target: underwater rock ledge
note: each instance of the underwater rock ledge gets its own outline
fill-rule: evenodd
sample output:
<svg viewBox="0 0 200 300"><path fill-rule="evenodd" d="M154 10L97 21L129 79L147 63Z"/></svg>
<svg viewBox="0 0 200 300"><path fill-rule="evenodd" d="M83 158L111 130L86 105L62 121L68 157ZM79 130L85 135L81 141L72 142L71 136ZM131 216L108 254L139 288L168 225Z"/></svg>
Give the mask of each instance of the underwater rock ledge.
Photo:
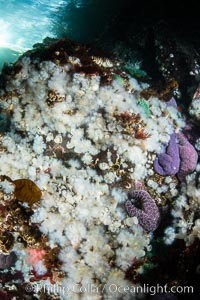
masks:
<svg viewBox="0 0 200 300"><path fill-rule="evenodd" d="M174 132L181 132L186 124L186 117L181 115L176 107L151 96L147 101L141 95L149 85L134 78L133 66L126 66L120 61L88 46L63 39L56 41L49 41L26 53L12 66L4 68L1 78L0 106L1 112L9 115L9 127L6 131L4 123L0 129L0 141L1 179L0 183L1 203L1 240L10 242L7 251L14 251L18 258L12 272L21 272L24 282L43 280L42 284L49 285L57 283L69 290L68 294L59 294L64 299L121 299L137 299L137 294L126 293L126 287L140 284L141 275L145 268L145 260L151 249L152 241L158 237L157 231L161 230L163 240L167 246L178 237L190 244L199 237L198 186L191 190L199 173L199 164L193 172L186 177L186 182L181 184L175 176L161 176L154 171L154 161L162 152ZM155 212L162 211L166 205L173 213L174 221L158 229L154 233L145 231L136 216L129 216L126 211L125 204L131 188L146 191L155 201ZM38 196L28 203L24 190L22 199L16 194L13 184L19 180L30 180L24 185L38 192ZM75 284L78 288L93 284L96 288L95 294L75 293L72 288ZM123 289L112 294L109 288L111 284L119 285ZM127 276L131 267L137 274L133 276ZM176 222L177 215L182 218L183 226ZM142 263L136 271L137 261ZM189 206L190 215L184 209ZM143 203L137 203L140 210ZM186 225L189 217L190 225ZM19 217L14 218L17 212Z"/></svg>

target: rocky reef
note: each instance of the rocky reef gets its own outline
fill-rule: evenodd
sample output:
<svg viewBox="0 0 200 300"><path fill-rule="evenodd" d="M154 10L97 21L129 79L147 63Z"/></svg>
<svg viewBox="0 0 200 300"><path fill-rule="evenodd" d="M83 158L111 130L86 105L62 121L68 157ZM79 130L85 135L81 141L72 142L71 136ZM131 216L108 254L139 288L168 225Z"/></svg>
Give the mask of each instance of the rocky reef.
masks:
<svg viewBox="0 0 200 300"><path fill-rule="evenodd" d="M173 253L183 267L196 256L199 248L200 227L199 200L199 186L198 141L188 141L184 131L188 123L188 116L179 112L175 99L169 101L152 93L145 97L151 86L145 80L144 71L113 56L108 56L101 50L65 39L57 40L46 39L43 44L39 44L19 58L12 66L5 66L1 75L0 106L0 158L1 162L0 201L0 246L2 271L0 275L2 287L1 293L6 298L22 295L22 299L53 299L136 299L142 295L148 297L152 293L143 289L133 293L137 287L147 283L152 270L158 275L160 269L166 267L167 259L159 251L168 251L170 255L169 260L173 262ZM166 268L166 276L159 275L156 281L164 286L164 279L169 288L191 284L190 279L191 269L185 276L180 276L178 271L173 274ZM15 285L15 290L10 292L11 285ZM53 291L52 286L61 287ZM28 292L27 283L32 288ZM150 284L155 285L153 278ZM193 114L192 107L189 113Z"/></svg>

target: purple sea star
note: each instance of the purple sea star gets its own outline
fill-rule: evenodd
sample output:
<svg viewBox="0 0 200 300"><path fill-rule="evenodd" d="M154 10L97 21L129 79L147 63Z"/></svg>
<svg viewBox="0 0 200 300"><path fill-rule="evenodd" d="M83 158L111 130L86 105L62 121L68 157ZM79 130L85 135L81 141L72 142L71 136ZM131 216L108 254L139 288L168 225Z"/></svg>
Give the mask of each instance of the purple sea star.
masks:
<svg viewBox="0 0 200 300"><path fill-rule="evenodd" d="M147 191L143 190L137 190L131 189L128 195L128 197L132 200L127 200L125 203L125 206L129 216L132 217L136 216L138 219L139 224L143 227L143 229L147 231L147 232L154 231L158 226L160 214L159 215L159 210L155 202L151 197ZM141 201L142 207L141 209L135 207L134 203L133 203L132 199L139 200Z"/></svg>
<svg viewBox="0 0 200 300"><path fill-rule="evenodd" d="M180 161L181 159L180 166L177 176L180 181L183 181L188 174L195 170L197 163L198 159L198 155L195 149L192 145L182 133L177 133L177 137L179 145Z"/></svg>
<svg viewBox="0 0 200 300"><path fill-rule="evenodd" d="M164 153L158 155L154 162L154 168L157 173L163 176L171 175L175 175L178 172L180 164L179 149L178 145L176 142L176 135L174 132L171 136L169 143L166 148Z"/></svg>
<svg viewBox="0 0 200 300"><path fill-rule="evenodd" d="M166 102L167 107L171 107L169 106L176 108L177 108L177 104L175 98L172 97L168 102Z"/></svg>
<svg viewBox="0 0 200 300"><path fill-rule="evenodd" d="M194 144L197 139L198 137L199 139L200 126L195 123L195 121L190 119L191 120L187 121L186 125L183 129L182 132L187 139L190 143Z"/></svg>

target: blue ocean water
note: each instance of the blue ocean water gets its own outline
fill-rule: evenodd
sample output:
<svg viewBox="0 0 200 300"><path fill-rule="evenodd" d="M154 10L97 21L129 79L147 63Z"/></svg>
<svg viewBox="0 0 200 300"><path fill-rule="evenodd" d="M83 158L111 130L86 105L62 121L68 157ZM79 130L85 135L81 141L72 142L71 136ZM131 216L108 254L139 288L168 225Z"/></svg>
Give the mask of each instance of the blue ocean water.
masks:
<svg viewBox="0 0 200 300"><path fill-rule="evenodd" d="M55 36L51 29L52 27L52 14L56 15L56 12L62 5L67 3L67 1L59 0L42 0L38 1L30 0L0 0L0 69L4 62L12 62L23 52L31 48L34 43L40 42L47 36L51 37Z"/></svg>
<svg viewBox="0 0 200 300"><path fill-rule="evenodd" d="M15 61L20 54L31 48L35 44L40 42L47 37L51 37L58 38L65 37L82 42L91 42L95 43L107 34L108 28L111 27L125 2L131 0L44 0L35 1L33 0L0 0L0 70L4 62L9 63Z"/></svg>

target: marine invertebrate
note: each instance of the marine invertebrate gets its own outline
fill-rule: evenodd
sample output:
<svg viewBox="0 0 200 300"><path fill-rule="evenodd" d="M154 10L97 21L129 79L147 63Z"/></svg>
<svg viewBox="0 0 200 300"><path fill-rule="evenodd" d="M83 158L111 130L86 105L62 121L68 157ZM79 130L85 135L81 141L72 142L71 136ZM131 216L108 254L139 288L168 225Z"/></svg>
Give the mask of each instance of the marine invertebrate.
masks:
<svg viewBox="0 0 200 300"><path fill-rule="evenodd" d="M6 292L6 291L1 289L0 291L0 295L1 299L8 300L12 299L11 298Z"/></svg>
<svg viewBox="0 0 200 300"><path fill-rule="evenodd" d="M138 104L140 106L143 108L145 113L147 117L150 117L151 115L151 113L148 102L143 99L141 99Z"/></svg>
<svg viewBox="0 0 200 300"><path fill-rule="evenodd" d="M9 130L10 124L10 114L9 116L8 112L1 111L0 114L0 132L4 132L3 133Z"/></svg>
<svg viewBox="0 0 200 300"><path fill-rule="evenodd" d="M133 65L126 65L125 64L124 69L129 75L130 73L130 76L138 78L142 78L147 77L147 73L144 70L140 69L140 67L141 63L139 62L138 62Z"/></svg>
<svg viewBox="0 0 200 300"><path fill-rule="evenodd" d="M161 84L160 82L152 85L141 91L140 96L146 99L147 100L151 97L157 97L165 101L169 101L173 96L173 92L179 88L179 84L178 83L174 78L170 78Z"/></svg>
<svg viewBox="0 0 200 300"><path fill-rule="evenodd" d="M62 266L61 262L58 257L59 256L60 248L58 247L51 248L47 246L45 249L39 248L34 248L28 249L28 252L29 256L28 261L33 267L32 273L33 277L29 278L31 282L43 280L48 279L50 280L51 284L54 284L62 279L64 275L64 272L60 270L61 264Z"/></svg>
<svg viewBox="0 0 200 300"><path fill-rule="evenodd" d="M118 81L120 85L122 85L123 86L125 82L124 78L123 78L119 75L118 74L114 74L113 77L113 79Z"/></svg>
<svg viewBox="0 0 200 300"><path fill-rule="evenodd" d="M121 122L124 126L129 125L131 125L139 122L140 120L141 119L139 114L132 113L132 114L126 111L119 114L116 114L115 112L114 117L116 117L116 119L121 121Z"/></svg>
<svg viewBox="0 0 200 300"><path fill-rule="evenodd" d="M51 89L48 93L48 99L47 97L46 101L48 105L49 106L53 106L55 103L59 102L63 102L64 100L64 98L60 95L54 91L52 90Z"/></svg>
<svg viewBox="0 0 200 300"><path fill-rule="evenodd" d="M16 256L14 252L11 252L11 253L7 255L1 254L0 255L0 269L5 269L9 268L14 264L16 260Z"/></svg>
<svg viewBox="0 0 200 300"><path fill-rule="evenodd" d="M179 147L177 143L176 142L176 135L177 134L173 133L170 138L170 140L167 147L165 148L165 152L161 154L158 155L154 162L154 168L157 173L163 176L171 175L175 175L178 172L180 164L179 149Z"/></svg>
<svg viewBox="0 0 200 300"><path fill-rule="evenodd" d="M166 102L166 106L168 107L172 106L171 107L177 108L177 104L175 98L173 97L168 101Z"/></svg>
<svg viewBox="0 0 200 300"><path fill-rule="evenodd" d="M20 179L13 181L13 182L15 186L15 190L14 193L17 199L24 202L29 202L27 203L32 204L40 201L42 195L41 191L34 182L28 179Z"/></svg>
<svg viewBox="0 0 200 300"><path fill-rule="evenodd" d="M95 56L91 56L92 61L96 64L101 67L108 68L112 68L114 66L112 61L107 58L104 58Z"/></svg>
<svg viewBox="0 0 200 300"><path fill-rule="evenodd" d="M81 45L62 40L42 53L39 49L24 56L9 73L5 75L5 89L2 93L5 99L0 102L3 109L13 105L11 126L12 134L6 132L1 136L0 151L5 147L6 151L1 154L1 164L2 174L7 174L15 179L29 178L43 189L42 201L36 201L31 190L34 185L25 181L11 181L12 190L10 193L10 183L1 182L3 202L1 221L1 226L15 238L15 251L20 251L23 255L19 254L16 266L31 281L53 278L56 283L61 278L63 286L70 286L71 281L84 286L85 282L95 283L100 290L103 281L116 282L120 285L128 284L124 273L132 263L133 257L137 259L144 256L150 241L150 236L145 230L155 230L159 213L155 203L155 193L148 190L154 199L150 201L151 221L149 217L149 211L142 208L140 213L145 227L137 226L136 218L127 217L124 221L124 214L121 210L121 204L127 199L126 191L131 188L136 180L145 180L148 175L146 165L151 168L155 155L150 163L146 156L159 148L175 123L177 131L181 126L178 120L182 118L157 99L150 99L146 104L150 108L151 118L146 117L145 108L138 104L139 98L138 94L144 86L128 74L118 69L118 65L112 59L113 67L108 68L102 61L93 61L92 57L98 58L101 54ZM31 267L24 258L27 254L27 249L43 249L47 254L33 266L33 278L27 272ZM163 111L172 113L163 123L164 117L159 121ZM19 195L13 185L22 185ZM58 251L51 252L53 245L58 246ZM17 96L9 96L10 91L15 91ZM148 132L153 136L149 139L145 139ZM19 63L21 67L18 72L16 68ZM61 265L65 274L61 275ZM99 297L108 297L102 293ZM67 294L65 299L73 296ZM134 230L134 236L129 230ZM119 76L117 82L115 74ZM134 204L133 199L128 199ZM156 213L152 213L152 208Z"/></svg>
<svg viewBox="0 0 200 300"><path fill-rule="evenodd" d="M195 170L195 168L197 164L198 159L198 155L195 149L192 145L182 133L177 133L178 144L179 148L180 160L180 167L177 176L180 181L183 181L188 174Z"/></svg>
<svg viewBox="0 0 200 300"><path fill-rule="evenodd" d="M188 120L187 121L184 128L183 127L182 134L186 137L188 141L194 145L199 137L199 124L196 122L195 122L194 118Z"/></svg>
<svg viewBox="0 0 200 300"><path fill-rule="evenodd" d="M32 266L36 266L38 262L42 260L44 257L46 253L45 250L38 248L34 248L32 249L28 249L29 258L28 261L31 265L32 263Z"/></svg>
<svg viewBox="0 0 200 300"><path fill-rule="evenodd" d="M198 138L195 143L195 147L199 152L200 150L200 138Z"/></svg>
<svg viewBox="0 0 200 300"><path fill-rule="evenodd" d="M6 231L0 231L0 249L1 253L5 254L9 254L14 244L14 238L12 234Z"/></svg>
<svg viewBox="0 0 200 300"><path fill-rule="evenodd" d="M18 201L16 199L12 200L6 200L5 205L1 207L1 211L0 226L2 230L0 233L0 249L2 253L6 254L10 253L11 250L15 241L13 234L14 232L19 234L19 238L21 242L22 242L29 247L44 247L47 241L47 237L41 234L37 224L33 224L30 219L33 212L30 207L25 207Z"/></svg>
<svg viewBox="0 0 200 300"><path fill-rule="evenodd" d="M136 216L138 219L139 224L143 227L143 229L149 232L150 231L154 231L158 226L160 214L159 215L159 210L155 202L151 197L147 191L143 190L137 190L131 189L128 195L129 199L125 202L125 206L129 216L132 217ZM137 208L135 205L134 200L139 201L142 208Z"/></svg>
<svg viewBox="0 0 200 300"><path fill-rule="evenodd" d="M115 112L114 116L123 128L122 131L125 134L132 135L137 139L145 139L151 136L152 135L145 131L144 124L139 114L133 113L132 114L126 111L119 114L116 114Z"/></svg>
<svg viewBox="0 0 200 300"><path fill-rule="evenodd" d="M200 99L194 99L191 103L189 109L189 113L192 118L196 121L199 121L200 117Z"/></svg>
<svg viewBox="0 0 200 300"><path fill-rule="evenodd" d="M148 138L152 135L151 134L147 132L146 133L144 129L139 126L136 130L135 133L134 137L137 139L141 139L143 140Z"/></svg>

